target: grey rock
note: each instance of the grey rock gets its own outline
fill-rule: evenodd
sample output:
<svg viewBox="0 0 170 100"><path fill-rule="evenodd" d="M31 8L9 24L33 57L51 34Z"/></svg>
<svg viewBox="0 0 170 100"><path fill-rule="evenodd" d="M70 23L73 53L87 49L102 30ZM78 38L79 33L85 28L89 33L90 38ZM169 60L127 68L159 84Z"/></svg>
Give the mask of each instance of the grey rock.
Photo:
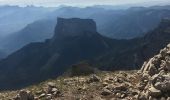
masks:
<svg viewBox="0 0 170 100"><path fill-rule="evenodd" d="M170 97L168 97L167 100L170 100Z"/></svg>
<svg viewBox="0 0 170 100"><path fill-rule="evenodd" d="M96 75L94 74L90 76L89 82L100 82L101 79Z"/></svg>
<svg viewBox="0 0 170 100"><path fill-rule="evenodd" d="M51 92L53 93L58 91L58 89L56 88L52 88Z"/></svg>
<svg viewBox="0 0 170 100"><path fill-rule="evenodd" d="M166 64L167 66L166 67L169 72L170 72L170 61L167 61Z"/></svg>
<svg viewBox="0 0 170 100"><path fill-rule="evenodd" d="M107 89L103 89L103 92L102 90L101 95L106 96L111 95L113 93L111 91Z"/></svg>
<svg viewBox="0 0 170 100"><path fill-rule="evenodd" d="M161 76L161 78L163 80L160 80L154 84L155 88L159 89L160 90L165 92L170 90L170 75L165 75Z"/></svg>
<svg viewBox="0 0 170 100"><path fill-rule="evenodd" d="M54 88L52 87L56 87L56 83L52 82L48 82L47 84L48 86Z"/></svg>
<svg viewBox="0 0 170 100"><path fill-rule="evenodd" d="M146 94L142 92L138 95L137 100L148 100Z"/></svg>
<svg viewBox="0 0 170 100"><path fill-rule="evenodd" d="M126 91L127 90L127 86L126 86L122 84L118 86L116 86L115 85L114 90Z"/></svg>
<svg viewBox="0 0 170 100"><path fill-rule="evenodd" d="M21 90L19 94L20 95L20 99L23 100L28 100L28 95L26 91L22 90Z"/></svg>
<svg viewBox="0 0 170 100"><path fill-rule="evenodd" d="M157 97L161 95L162 94L161 91L153 87L149 88L148 92L150 96L155 97Z"/></svg>
<svg viewBox="0 0 170 100"><path fill-rule="evenodd" d="M153 76L153 75L158 73L158 71L154 65L151 65L148 72L149 74L149 75Z"/></svg>
<svg viewBox="0 0 170 100"><path fill-rule="evenodd" d="M40 99L45 97L47 95L44 93L40 95L39 98Z"/></svg>
<svg viewBox="0 0 170 100"><path fill-rule="evenodd" d="M14 100L35 100L34 97L34 95L29 91L21 90L17 96L16 96Z"/></svg>
<svg viewBox="0 0 170 100"><path fill-rule="evenodd" d="M20 100L20 97L18 93L13 99L14 100Z"/></svg>

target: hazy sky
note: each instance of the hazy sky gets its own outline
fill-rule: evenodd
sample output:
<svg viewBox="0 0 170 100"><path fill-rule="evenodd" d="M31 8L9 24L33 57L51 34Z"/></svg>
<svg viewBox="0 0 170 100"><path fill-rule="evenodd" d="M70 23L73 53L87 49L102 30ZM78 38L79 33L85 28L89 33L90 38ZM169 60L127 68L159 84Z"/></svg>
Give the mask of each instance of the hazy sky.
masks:
<svg viewBox="0 0 170 100"><path fill-rule="evenodd" d="M0 0L0 5L18 5L22 6L29 5L47 6L51 6L66 5L82 6L93 5L114 5L135 4L144 4L149 5L170 4L170 0Z"/></svg>

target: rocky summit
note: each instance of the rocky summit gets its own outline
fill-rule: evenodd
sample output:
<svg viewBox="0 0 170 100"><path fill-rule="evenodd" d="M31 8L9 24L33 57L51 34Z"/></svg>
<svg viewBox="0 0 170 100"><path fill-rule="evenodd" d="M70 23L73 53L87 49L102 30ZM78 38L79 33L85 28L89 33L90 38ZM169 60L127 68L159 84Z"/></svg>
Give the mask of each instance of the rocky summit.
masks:
<svg viewBox="0 0 170 100"><path fill-rule="evenodd" d="M167 48L162 49L159 54L155 56L148 61L144 63L143 67L141 69L142 74L142 78L140 83L139 86L141 91L142 91L140 95L141 95L140 99L143 100L143 99L148 100L148 99L151 100L169 100L170 98L170 44L169 44L165 47Z"/></svg>
<svg viewBox="0 0 170 100"><path fill-rule="evenodd" d="M16 100L170 100L170 44L168 44L165 48L160 51L160 53L156 55L152 58L144 63L142 67L138 72L138 70L128 71L122 71L108 72L104 71L96 72L96 73L84 76L70 76L66 75L58 77L57 79L49 80L48 80L37 85L34 85L20 90L14 91L4 91L0 93L0 96L1 100L5 100L9 99Z"/></svg>

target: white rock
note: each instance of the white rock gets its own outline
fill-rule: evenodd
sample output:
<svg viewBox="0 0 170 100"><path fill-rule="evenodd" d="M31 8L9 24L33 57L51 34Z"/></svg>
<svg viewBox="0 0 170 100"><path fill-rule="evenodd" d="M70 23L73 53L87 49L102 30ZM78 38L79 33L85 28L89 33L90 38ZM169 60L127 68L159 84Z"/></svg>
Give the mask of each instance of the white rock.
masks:
<svg viewBox="0 0 170 100"><path fill-rule="evenodd" d="M149 88L149 92L148 90L149 95L153 97L157 97L161 95L161 91L153 87Z"/></svg>

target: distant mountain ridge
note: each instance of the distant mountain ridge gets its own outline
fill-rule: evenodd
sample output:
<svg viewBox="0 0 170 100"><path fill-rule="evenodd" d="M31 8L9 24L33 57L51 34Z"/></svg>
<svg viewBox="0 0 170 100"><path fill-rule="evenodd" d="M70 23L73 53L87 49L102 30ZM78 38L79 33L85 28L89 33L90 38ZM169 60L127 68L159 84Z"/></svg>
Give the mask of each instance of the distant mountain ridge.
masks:
<svg viewBox="0 0 170 100"><path fill-rule="evenodd" d="M128 47L123 50L119 49L121 50L118 52L112 51L114 52L109 52L109 53L102 56L91 62L90 60L90 62L95 65L96 63L96 67L99 67L99 65L101 69L108 70L118 70L125 69L123 70L134 69L139 69L140 66L142 66L143 62L147 60L154 55L158 53L160 49L164 48L170 41L170 20L168 19L163 19L156 29L148 33L143 37L130 40L129 41ZM129 44L131 43L137 43L135 44Z"/></svg>
<svg viewBox="0 0 170 100"><path fill-rule="evenodd" d="M8 56L7 58L0 61L0 89L21 87L27 85L60 75L69 68L73 64L79 63L81 61L87 61L95 66L100 69L107 70L118 70L122 69L126 70L131 69L136 69L146 60L151 56L155 54L162 48L170 42L170 33L169 29L170 25L170 20L163 20L159 27L150 33L148 33L145 37L129 40L117 40L108 38L101 35L97 32L95 23L93 20L87 19L72 18L70 19L58 18L57 26L55 29L55 33L52 39L48 39L44 42L31 43L25 46L21 49L14 53Z"/></svg>
<svg viewBox="0 0 170 100"><path fill-rule="evenodd" d="M31 24L27 25L26 27L19 31L14 33L14 34L0 40L1 46L1 48L9 54L23 47L23 46L32 42L40 42L45 41L45 39L51 38L53 35L54 28L56 23L56 16L62 17L65 18L71 18L75 17L82 18L86 18L94 19L97 24L97 29L99 33L110 38L119 39L130 39L143 36L150 31L157 27L161 20L161 19L170 17L170 11L167 5L166 9L162 9L165 6L161 6L162 8L158 7L147 7L149 8L141 7L135 7L125 10L113 10L96 7L79 8L77 7L62 7L58 9L57 9L53 12L47 14L47 16L43 19L36 21Z"/></svg>
<svg viewBox="0 0 170 100"><path fill-rule="evenodd" d="M55 9L53 8L47 8L39 7L29 6L25 7L13 6L0 6L0 34L1 32L0 36L2 37L3 36L7 36L12 33L15 32L19 31L20 30L26 26L26 25L31 23L35 21L43 18L49 13Z"/></svg>
<svg viewBox="0 0 170 100"><path fill-rule="evenodd" d="M38 21L35 21L37 22L28 25L23 29L5 38L3 38L0 40L1 42L1 46L3 51L6 51L8 55L13 52L16 51L26 45L33 42L42 42L46 39L48 39L52 37L54 32L55 26L54 28L54 24L56 24L56 21L52 20L42 20Z"/></svg>
<svg viewBox="0 0 170 100"><path fill-rule="evenodd" d="M144 36L147 32L151 31L158 26L162 19L170 17L170 13L169 15L170 10L162 9L158 9L142 8L138 10L133 10L137 8L131 8L133 9L129 9L125 15L121 16L115 21L108 23L108 27L105 27L105 29L103 29L107 31L100 31L98 32L105 33L106 36L121 39L132 39L132 38Z"/></svg>

